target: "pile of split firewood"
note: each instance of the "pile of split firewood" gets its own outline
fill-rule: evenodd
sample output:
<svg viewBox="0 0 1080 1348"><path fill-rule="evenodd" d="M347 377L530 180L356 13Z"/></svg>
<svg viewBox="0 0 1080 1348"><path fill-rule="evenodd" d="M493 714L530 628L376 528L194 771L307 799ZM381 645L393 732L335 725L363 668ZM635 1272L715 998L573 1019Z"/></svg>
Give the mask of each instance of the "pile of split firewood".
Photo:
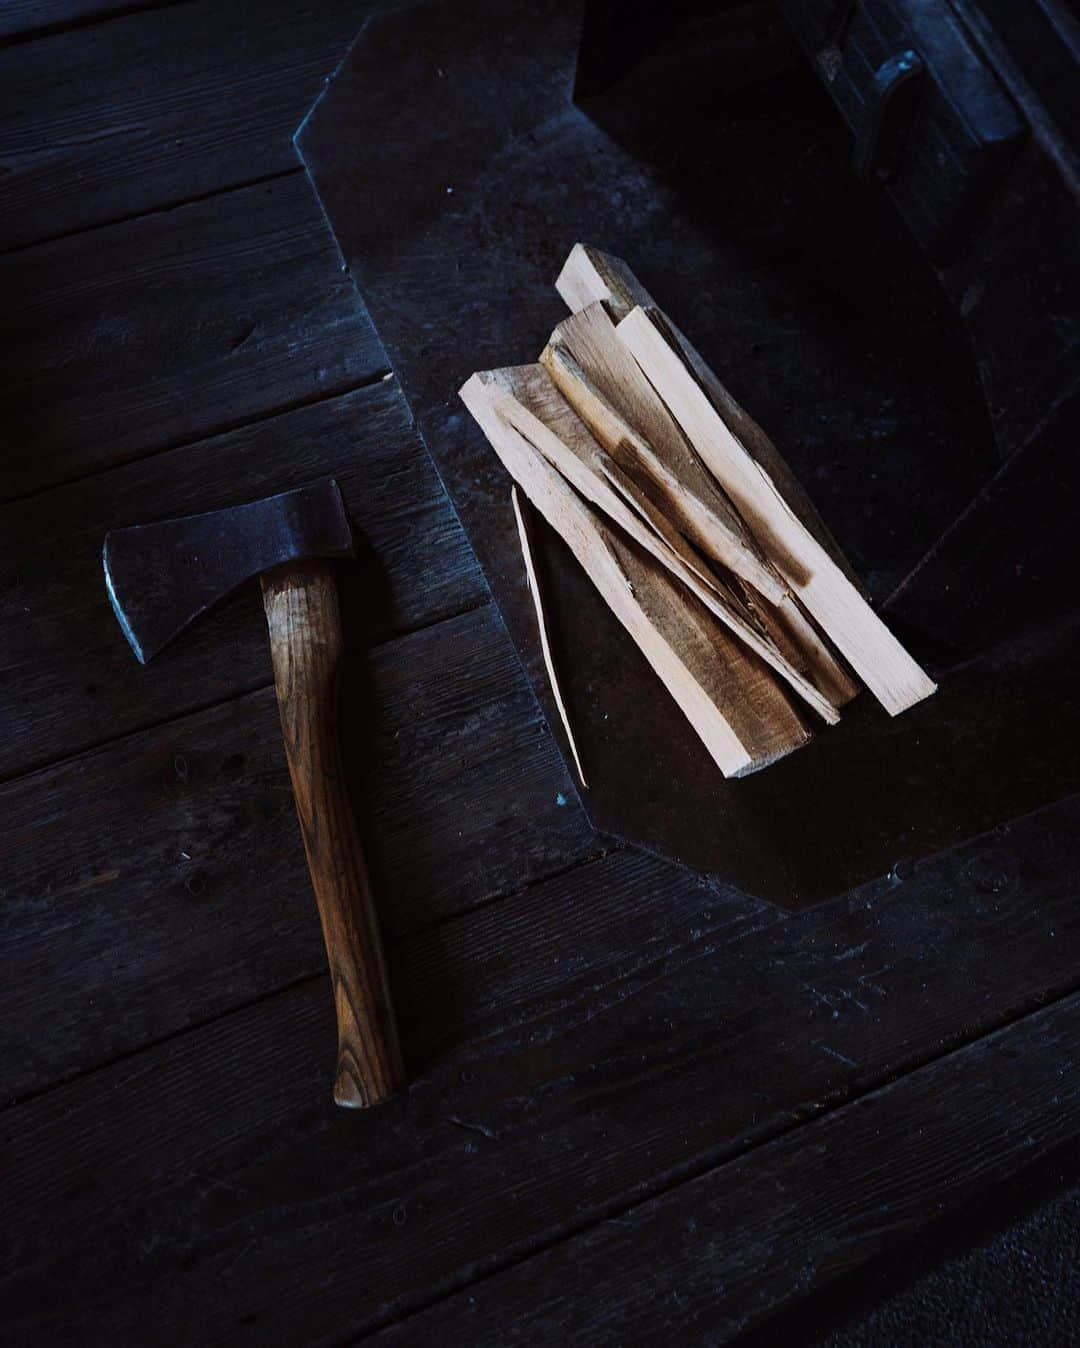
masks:
<svg viewBox="0 0 1080 1348"><path fill-rule="evenodd" d="M460 394L517 485L567 544L691 723L724 775L739 776L765 766L809 741L815 721L834 724L862 682L893 716L934 692L935 685L867 604L845 560L795 478L761 428L738 406L703 360L620 260L578 244L555 284L572 315L556 327L538 363L475 373ZM518 516L555 699L565 716L548 647L524 521Z"/></svg>

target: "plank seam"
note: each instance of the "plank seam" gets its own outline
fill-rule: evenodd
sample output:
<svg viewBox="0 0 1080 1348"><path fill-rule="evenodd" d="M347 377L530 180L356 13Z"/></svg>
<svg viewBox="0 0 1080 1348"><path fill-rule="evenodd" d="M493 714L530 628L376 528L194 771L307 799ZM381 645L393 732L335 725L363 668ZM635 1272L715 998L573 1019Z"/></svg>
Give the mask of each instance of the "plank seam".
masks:
<svg viewBox="0 0 1080 1348"><path fill-rule="evenodd" d="M177 713L126 730L120 735L105 738L87 745L75 753L25 764L15 772L6 775L0 774L0 786L6 786L58 768L119 745L140 735L145 735L274 687L271 677L239 687L226 696L196 704ZM387 636L374 640L364 648L368 654L383 650L396 642L483 609L494 602L489 597L482 597L461 604L431 620L404 625Z"/></svg>
<svg viewBox="0 0 1080 1348"><path fill-rule="evenodd" d="M0 38L0 50L35 41L46 39L75 30L96 26L144 12L178 7L184 4L191 4L194 0L143 0L119 8L21 30Z"/></svg>
<svg viewBox="0 0 1080 1348"><path fill-rule="evenodd" d="M48 235L0 250L1 261L38 248L43 248L91 233L141 221L146 218L205 203L219 197L290 178L306 171L299 163L295 166L247 179L241 179L204 192L151 206L134 213L88 224L53 235ZM179 4L192 3L194 0L177 0ZM0 41L0 51L4 47Z"/></svg>
<svg viewBox="0 0 1080 1348"><path fill-rule="evenodd" d="M442 927L449 921L474 915L498 903L523 895L541 881L548 883L560 880L587 866L595 864L630 849L626 843L612 842L576 859L565 866L557 867L510 889L487 896L474 904L455 909L452 914L435 917L408 932L398 943L402 944L426 936ZM551 732L544 717L538 712L537 719Z"/></svg>
<svg viewBox="0 0 1080 1348"><path fill-rule="evenodd" d="M450 1278L441 1291L411 1306L404 1313L382 1316L359 1334L336 1340L344 1348L350 1348L432 1309L464 1291L527 1262L614 1219L623 1218L686 1185L725 1168L795 1133L798 1129L836 1115L914 1075L1013 1028L1050 1007L1055 1006L1080 993L1080 976L1050 998L1042 998L983 1029L980 1033L953 1041L948 1047L871 1082L864 1089L833 1104L824 1101L807 1116L803 1116L721 1156L718 1152L677 1168L640 1187L628 1202L611 1201L600 1206L597 1213L582 1221L568 1223L556 1233L516 1255L495 1260L471 1276L466 1272L457 1280Z"/></svg>
<svg viewBox="0 0 1080 1348"><path fill-rule="evenodd" d="M52 492L74 486L153 458L195 447L207 441L243 430L321 404L348 397L393 377L393 372L388 366L380 366L371 374L345 387L296 398L235 422L226 422L206 430L194 438L162 443L154 448L108 464L90 473L59 480L24 494L0 499L0 508L33 501Z"/></svg>

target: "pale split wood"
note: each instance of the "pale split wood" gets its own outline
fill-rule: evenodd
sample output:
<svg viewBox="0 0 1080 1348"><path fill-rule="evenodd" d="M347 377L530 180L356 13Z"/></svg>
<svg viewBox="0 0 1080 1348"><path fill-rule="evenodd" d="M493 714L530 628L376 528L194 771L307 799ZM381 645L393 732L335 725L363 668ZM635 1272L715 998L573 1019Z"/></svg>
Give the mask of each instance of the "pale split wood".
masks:
<svg viewBox="0 0 1080 1348"><path fill-rule="evenodd" d="M702 582L742 616L746 622L755 625L774 642L795 668L811 677L829 700L835 714L826 715L826 722L833 725L838 719L838 709L853 697L855 687L824 642L811 620L804 614L796 599L789 595L781 606L774 608L762 603L752 591L734 581L732 587L720 581L637 484L607 454L601 454L600 463L605 476L642 518Z"/></svg>
<svg viewBox="0 0 1080 1348"><path fill-rule="evenodd" d="M800 482L765 431L734 398L685 335L660 308L623 259L578 242L571 251L555 284L558 292L573 313L599 301L615 323L636 307L656 311L663 321L671 339L713 403L716 411L751 454L762 464L784 496L793 512L862 593L861 583Z"/></svg>
<svg viewBox="0 0 1080 1348"><path fill-rule="evenodd" d="M703 462L710 468L775 565L846 660L891 715L896 715L934 692L936 686L875 613L827 551L797 517L762 464L750 455L717 411L700 384L650 313L639 307L630 311L617 325L616 332L689 437Z"/></svg>
<svg viewBox="0 0 1080 1348"><path fill-rule="evenodd" d="M601 304L593 302L557 326L541 358L554 382L592 433L690 542L747 587L746 599L764 631L786 660L809 680L834 710L843 707L859 690L792 595L790 589L764 554L633 358L616 336L614 324Z"/></svg>
<svg viewBox="0 0 1080 1348"><path fill-rule="evenodd" d="M639 516L682 561L705 587L734 603L734 597L709 570L707 565L629 474L624 471L615 460L603 450L596 455L599 466L610 484Z"/></svg>
<svg viewBox="0 0 1080 1348"><path fill-rule="evenodd" d="M542 655L554 701L564 729L581 785L586 790L588 786L570 719L563 696L550 644L547 621L531 540L531 532L520 497L518 486L514 483L511 490L511 499L516 521L526 576L536 615Z"/></svg>
<svg viewBox="0 0 1080 1348"><path fill-rule="evenodd" d="M671 578L608 525L548 459L506 418L506 401L491 380L478 373L466 382L459 393L513 479L565 542L692 725L714 761L726 776L740 776L761 768L808 742L809 729L759 659L719 624L694 596L679 591Z"/></svg>
<svg viewBox="0 0 1080 1348"><path fill-rule="evenodd" d="M652 306L651 310L664 329L672 346L679 352L688 369L692 372L723 421L774 481L792 511L861 594L865 594L862 582L798 478L766 432L737 401L679 327L659 308Z"/></svg>
<svg viewBox="0 0 1080 1348"><path fill-rule="evenodd" d="M631 509L605 478L598 460L600 447L541 365L528 365L480 372L476 376L504 417L553 464L584 498L603 511L624 532L677 578L703 605L781 677L829 725L838 719L837 709L806 674L792 663L767 633L716 590L704 585L679 556Z"/></svg>
<svg viewBox="0 0 1080 1348"><path fill-rule="evenodd" d="M758 619L774 643L790 662L810 679L826 700L839 711L859 693L859 686L845 668L835 651L806 612L796 596L789 593L781 604L773 606L746 587L739 586L740 593L751 614Z"/></svg>
<svg viewBox="0 0 1080 1348"><path fill-rule="evenodd" d="M333 1092L335 1103L348 1108L367 1108L389 1098L404 1085L405 1075L371 881L345 785L338 728L340 679L345 655L333 564L324 559L309 559L278 566L261 576L280 719L296 809L323 930L338 1024L338 1060Z"/></svg>
<svg viewBox="0 0 1080 1348"><path fill-rule="evenodd" d="M618 322L636 306L649 307L655 302L623 260L580 242L574 245L555 283L557 292L573 313L595 302L601 302L614 321Z"/></svg>
<svg viewBox="0 0 1080 1348"><path fill-rule="evenodd" d="M653 495L690 540L707 555L747 581L776 604L787 594L787 587L761 553L728 503L723 499L651 386L616 336L614 326L599 305L589 307L558 326L540 359L558 388L603 447L638 479L647 474Z"/></svg>

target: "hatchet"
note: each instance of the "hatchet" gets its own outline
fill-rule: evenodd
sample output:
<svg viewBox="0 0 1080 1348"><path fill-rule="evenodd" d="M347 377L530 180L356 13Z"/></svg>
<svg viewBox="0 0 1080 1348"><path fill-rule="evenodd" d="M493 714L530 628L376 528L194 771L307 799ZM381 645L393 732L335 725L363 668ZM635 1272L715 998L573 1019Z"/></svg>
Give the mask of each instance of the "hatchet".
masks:
<svg viewBox="0 0 1080 1348"><path fill-rule="evenodd" d="M260 574L280 718L295 801L327 951L337 1017L338 1053L333 1096L338 1105L358 1108L373 1105L393 1094L403 1082L404 1073L371 887L345 785L338 733L338 695L344 648L332 559L353 556L353 539L338 485L328 480L245 505L109 532L103 554L106 586L118 620L137 658L144 664L207 609L247 579Z"/></svg>

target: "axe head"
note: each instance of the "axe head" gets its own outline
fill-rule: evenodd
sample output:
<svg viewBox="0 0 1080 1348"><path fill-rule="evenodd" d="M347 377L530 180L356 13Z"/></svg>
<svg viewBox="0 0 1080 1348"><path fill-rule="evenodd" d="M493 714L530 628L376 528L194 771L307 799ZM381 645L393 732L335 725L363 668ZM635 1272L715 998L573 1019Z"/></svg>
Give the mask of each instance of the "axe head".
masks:
<svg viewBox="0 0 1080 1348"><path fill-rule="evenodd" d="M193 621L242 582L272 567L305 558L352 556L353 538L338 485L329 477L315 484L248 504L151 524L114 530L106 536L103 557L106 585L116 616L137 658L144 664Z"/></svg>

